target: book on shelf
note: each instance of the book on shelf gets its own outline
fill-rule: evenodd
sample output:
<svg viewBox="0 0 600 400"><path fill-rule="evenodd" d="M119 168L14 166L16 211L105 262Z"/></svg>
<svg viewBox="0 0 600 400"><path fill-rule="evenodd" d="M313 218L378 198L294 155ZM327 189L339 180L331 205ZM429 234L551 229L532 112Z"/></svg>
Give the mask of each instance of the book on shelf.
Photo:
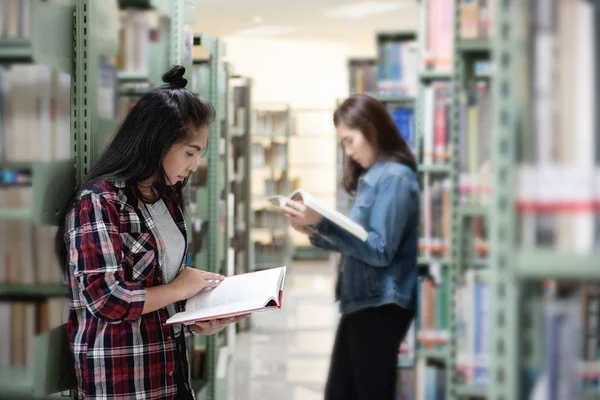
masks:
<svg viewBox="0 0 600 400"><path fill-rule="evenodd" d="M454 42L453 38L454 10L454 4L455 0L428 0L422 4L420 11L420 38L425 48L423 50L423 62L424 66L432 70L441 71L448 71L452 69L453 52Z"/></svg>
<svg viewBox="0 0 600 400"><path fill-rule="evenodd" d="M361 240L366 241L368 237L368 234L366 230L356 222L338 211L330 208L326 206L305 190L299 189L286 196L278 195L269 197L268 201L275 206L280 208L284 206L289 199L296 201L302 201L304 205L332 222Z"/></svg>
<svg viewBox="0 0 600 400"><path fill-rule="evenodd" d="M523 77L515 85L517 106L528 111L523 116L525 126L516 147L519 164L516 176L516 190L519 230L521 245L529 247L546 247L567 252L583 254L600 249L600 215L598 208L600 197L600 138L597 127L597 114L595 107L598 88L597 61L596 8L592 2L581 0L568 1L532 2L530 9L531 38L529 48L531 56L527 64L519 65L518 77Z"/></svg>
<svg viewBox="0 0 600 400"><path fill-rule="evenodd" d="M186 310L178 313L169 318L165 323L170 324L182 323L188 325L198 321L205 321L242 315L257 312L276 310L282 308L284 285L287 267L283 266L264 270L245 273L226 277L216 288L207 288L186 301Z"/></svg>
<svg viewBox="0 0 600 400"><path fill-rule="evenodd" d="M382 40L377 44L378 64L377 78L378 80L378 93L384 95L415 95L417 86L417 57L418 49L416 41L412 39L403 39L387 38Z"/></svg>

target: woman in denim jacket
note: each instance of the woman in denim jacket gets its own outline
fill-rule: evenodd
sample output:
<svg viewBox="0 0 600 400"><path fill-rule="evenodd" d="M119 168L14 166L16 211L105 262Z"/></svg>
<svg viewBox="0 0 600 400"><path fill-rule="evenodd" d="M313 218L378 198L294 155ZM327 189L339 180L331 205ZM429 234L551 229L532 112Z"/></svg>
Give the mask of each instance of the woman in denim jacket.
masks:
<svg viewBox="0 0 600 400"><path fill-rule="evenodd" d="M284 210L293 227L298 231L308 234L313 245L342 254L336 296L340 301L341 317L336 336L325 393L325 400L347 400L351 399L378 400L395 399L398 349L414 318L416 294L419 211L419 188L414 157L384 105L371 97L364 95L354 95L343 102L334 113L333 120L346 155L343 176L343 184L346 191L355 197L349 216L368 231L368 239L364 242L303 205L300 201L289 200Z"/></svg>

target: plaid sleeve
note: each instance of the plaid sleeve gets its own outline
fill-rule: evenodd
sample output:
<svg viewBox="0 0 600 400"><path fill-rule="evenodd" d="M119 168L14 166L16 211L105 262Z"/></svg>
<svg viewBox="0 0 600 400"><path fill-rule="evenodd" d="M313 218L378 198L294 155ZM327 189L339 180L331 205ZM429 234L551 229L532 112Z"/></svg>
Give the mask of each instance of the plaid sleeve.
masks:
<svg viewBox="0 0 600 400"><path fill-rule="evenodd" d="M139 283L128 282L124 278L124 273L121 265L122 253L122 245L119 233L119 215L114 203L100 194L94 192L83 195L75 211L71 215L71 229L69 233L69 249L71 268L78 283L82 298L89 312L97 318L113 323L125 321L134 321L141 316L146 296L145 288Z"/></svg>

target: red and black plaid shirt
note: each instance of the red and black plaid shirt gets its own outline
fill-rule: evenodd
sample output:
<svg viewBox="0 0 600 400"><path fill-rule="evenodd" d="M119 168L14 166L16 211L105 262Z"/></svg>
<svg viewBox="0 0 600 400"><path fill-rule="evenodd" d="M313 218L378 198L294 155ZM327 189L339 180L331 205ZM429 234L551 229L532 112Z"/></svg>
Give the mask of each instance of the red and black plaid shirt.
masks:
<svg viewBox="0 0 600 400"><path fill-rule="evenodd" d="M172 399L176 393L175 370L177 365L183 365L183 375L189 379L188 360L177 360L177 348L172 327L163 323L169 318L166 308L142 315L146 294L145 288L163 284L162 265L164 258L164 246L153 220L142 201L136 196L134 190L123 182L102 182L85 189L68 217L65 238L69 254L69 306L68 333L73 352L77 383L76 398L113 398ZM174 197L162 199L185 238L186 232L184 216Z"/></svg>

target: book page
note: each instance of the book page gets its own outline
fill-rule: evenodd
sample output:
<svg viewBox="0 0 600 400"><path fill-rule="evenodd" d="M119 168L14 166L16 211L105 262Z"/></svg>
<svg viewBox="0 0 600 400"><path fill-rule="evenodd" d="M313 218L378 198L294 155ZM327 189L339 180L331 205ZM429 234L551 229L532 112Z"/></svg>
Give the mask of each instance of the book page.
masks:
<svg viewBox="0 0 600 400"><path fill-rule="evenodd" d="M276 268L267 270L227 277L223 280L217 288L206 290L187 300L186 307L186 311L204 309L219 306L223 306L238 303L252 302L259 301L263 304L267 302L271 297L278 299L278 283L282 268Z"/></svg>
<svg viewBox="0 0 600 400"><path fill-rule="evenodd" d="M345 230L358 237L361 241L366 241L368 237L368 233L362 226L345 215L334 209L331 209L325 206L307 192L299 190L297 194L292 197L292 199L297 199L301 196L302 200L305 205L324 217L325 217Z"/></svg>
<svg viewBox="0 0 600 400"><path fill-rule="evenodd" d="M268 202L274 206L281 208L284 204L285 205L287 198L281 195L276 195L267 198Z"/></svg>
<svg viewBox="0 0 600 400"><path fill-rule="evenodd" d="M265 308L262 302L255 300L253 301L249 301L220 305L214 307L201 309L190 310L176 314L167 320L167 324L182 323L188 325L193 323L196 321L203 321L230 317L247 314L250 312L263 311L271 310L276 307L271 307Z"/></svg>

